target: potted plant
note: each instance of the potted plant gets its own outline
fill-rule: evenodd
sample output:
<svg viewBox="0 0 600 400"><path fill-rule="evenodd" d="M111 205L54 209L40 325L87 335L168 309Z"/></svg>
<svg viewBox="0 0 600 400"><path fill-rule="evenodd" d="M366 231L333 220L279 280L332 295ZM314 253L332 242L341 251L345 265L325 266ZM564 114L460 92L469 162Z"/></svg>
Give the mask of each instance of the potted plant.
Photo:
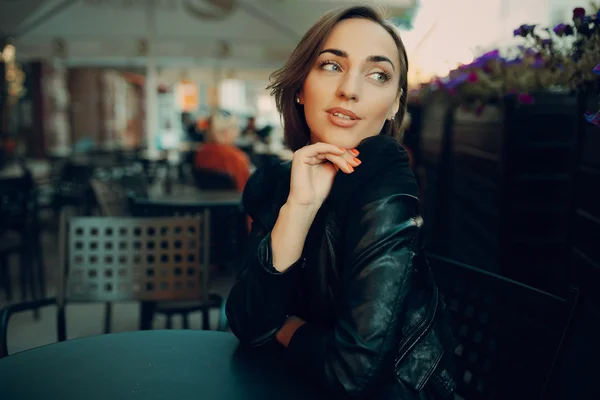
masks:
<svg viewBox="0 0 600 400"><path fill-rule="evenodd" d="M591 93L597 87L600 58L600 11L588 15L578 7L573 13L573 22L549 28L527 25L520 26L513 33L525 43L504 54L497 50L489 52L422 87L419 93L423 104L445 102L451 110L449 128L445 129L448 156L439 158L446 161L438 169L445 174L445 186L438 188L438 196L447 199L441 214L450 215L444 235L453 242L447 248L450 256L464 262L479 265L551 292L559 292L563 287L568 254L569 215L574 178L573 169L578 157L579 135L583 123L581 93ZM597 125L598 114L593 109L585 116L588 121Z"/></svg>

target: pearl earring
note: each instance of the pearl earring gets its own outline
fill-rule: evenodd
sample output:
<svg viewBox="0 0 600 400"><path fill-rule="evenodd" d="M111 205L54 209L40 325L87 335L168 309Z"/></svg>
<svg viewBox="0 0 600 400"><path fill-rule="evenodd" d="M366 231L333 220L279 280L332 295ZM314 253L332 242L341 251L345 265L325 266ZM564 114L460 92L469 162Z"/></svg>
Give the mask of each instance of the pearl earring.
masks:
<svg viewBox="0 0 600 400"><path fill-rule="evenodd" d="M296 103L300 104L300 98L298 97L296 97Z"/></svg>

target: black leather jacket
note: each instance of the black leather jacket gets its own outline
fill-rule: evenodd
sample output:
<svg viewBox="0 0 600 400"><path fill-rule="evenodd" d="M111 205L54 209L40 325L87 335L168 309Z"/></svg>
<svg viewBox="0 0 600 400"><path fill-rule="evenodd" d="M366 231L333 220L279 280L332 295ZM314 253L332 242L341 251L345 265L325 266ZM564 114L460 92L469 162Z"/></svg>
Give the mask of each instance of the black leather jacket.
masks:
<svg viewBox="0 0 600 400"><path fill-rule="evenodd" d="M270 232L289 193L290 162L258 170L250 179L244 193L244 206L253 219L249 253L244 267L228 298L227 313L232 330L242 343L257 347L270 341L289 315L296 315L308 322L296 331L285 353L290 362L315 382L320 382L336 397L358 397L372 399L440 399L449 397L454 388L449 366L452 350L452 340L441 299L420 245L421 219L418 215L418 190L404 150L393 138L381 135L364 140L358 147L362 163L352 175L338 173L330 195L319 211L306 240L303 257L284 273L277 273L271 262Z"/></svg>

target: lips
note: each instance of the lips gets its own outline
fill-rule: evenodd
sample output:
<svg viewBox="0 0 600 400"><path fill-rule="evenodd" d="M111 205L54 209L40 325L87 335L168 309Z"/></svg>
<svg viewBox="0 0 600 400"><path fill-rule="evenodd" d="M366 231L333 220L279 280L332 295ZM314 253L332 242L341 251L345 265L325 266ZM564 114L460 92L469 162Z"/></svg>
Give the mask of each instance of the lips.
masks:
<svg viewBox="0 0 600 400"><path fill-rule="evenodd" d="M337 108L332 108L326 111L328 115L328 119L331 124L338 127L345 128L351 128L355 126L361 120L358 116L351 111L343 108L335 107Z"/></svg>
<svg viewBox="0 0 600 400"><path fill-rule="evenodd" d="M343 108L337 107L326 110L328 111L326 112L337 117L349 120L360 120L360 119L356 114L349 110Z"/></svg>

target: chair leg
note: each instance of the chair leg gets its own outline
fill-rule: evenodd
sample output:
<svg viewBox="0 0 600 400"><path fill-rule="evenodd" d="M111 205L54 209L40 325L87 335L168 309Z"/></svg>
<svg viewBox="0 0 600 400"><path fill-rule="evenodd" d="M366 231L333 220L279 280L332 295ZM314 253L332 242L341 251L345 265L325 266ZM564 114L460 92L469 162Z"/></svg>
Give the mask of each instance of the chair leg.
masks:
<svg viewBox="0 0 600 400"><path fill-rule="evenodd" d="M156 306L156 302L144 301L140 302L140 323L139 330L151 330L152 326L153 318Z"/></svg>
<svg viewBox="0 0 600 400"><path fill-rule="evenodd" d="M58 308L57 313L57 333L58 341L61 342L66 340L66 325L65 306L63 305Z"/></svg>
<svg viewBox="0 0 600 400"><path fill-rule="evenodd" d="M166 329L172 329L172 315L170 314L166 314Z"/></svg>
<svg viewBox="0 0 600 400"><path fill-rule="evenodd" d="M183 313L182 315L183 329L190 329L189 326L189 320L188 315L187 313Z"/></svg>
<svg viewBox="0 0 600 400"><path fill-rule="evenodd" d="M28 250L26 245L23 243L20 254L20 268L22 273L21 288L23 290L22 297L23 300L27 300L28 290L32 300L36 300L37 296L37 291L35 286L34 271L34 255ZM34 318L37 322L40 317L39 308L35 308L33 311ZM23 235L23 239L26 244L28 238L28 235Z"/></svg>
<svg viewBox="0 0 600 400"><path fill-rule="evenodd" d="M0 281L6 293L6 297L9 302L13 301L12 285L11 276L9 273L8 253L3 253L5 254L0 255Z"/></svg>
<svg viewBox="0 0 600 400"><path fill-rule="evenodd" d="M104 323L104 333L107 334L111 332L112 311L112 303L108 302L105 304Z"/></svg>
<svg viewBox="0 0 600 400"><path fill-rule="evenodd" d="M202 312L202 329L205 330L210 330L210 325L209 316L210 308L208 307L203 307Z"/></svg>
<svg viewBox="0 0 600 400"><path fill-rule="evenodd" d="M45 266L43 254L43 247L41 241L41 231L38 231L36 235L37 248L36 257L36 263L38 279L38 284L40 292L41 299L46 298L46 293L45 270Z"/></svg>

